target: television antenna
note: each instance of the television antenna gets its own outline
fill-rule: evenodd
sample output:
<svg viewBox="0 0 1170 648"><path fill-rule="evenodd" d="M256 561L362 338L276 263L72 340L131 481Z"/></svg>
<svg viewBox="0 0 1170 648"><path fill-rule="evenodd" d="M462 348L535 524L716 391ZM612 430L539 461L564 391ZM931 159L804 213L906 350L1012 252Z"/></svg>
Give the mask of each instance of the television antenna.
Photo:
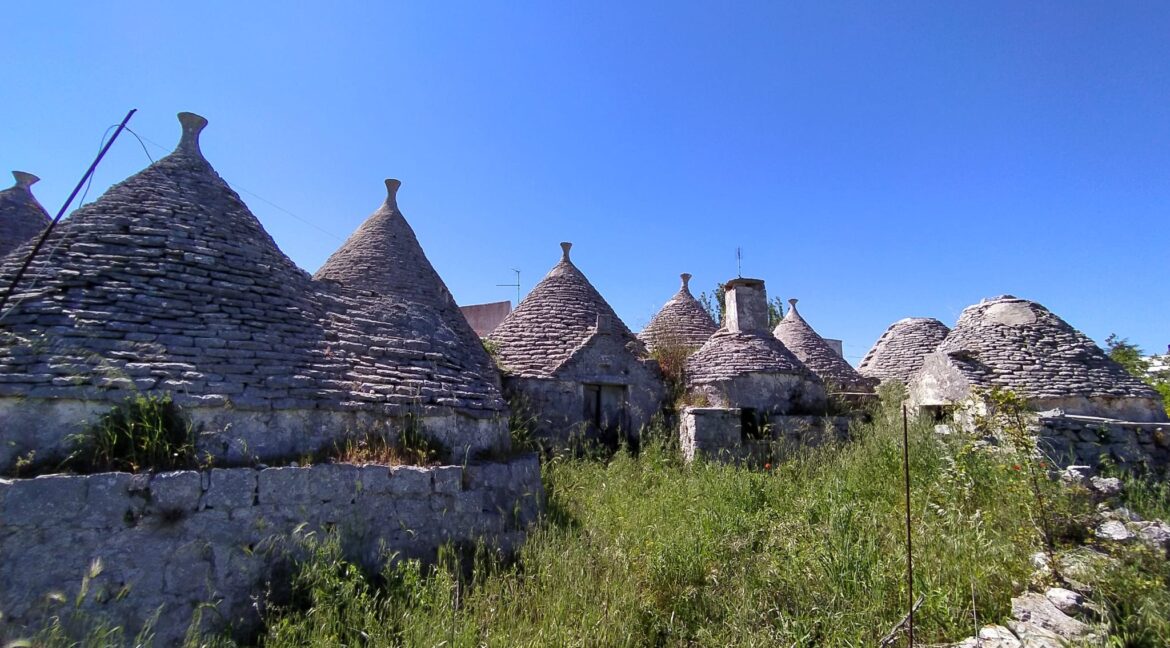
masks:
<svg viewBox="0 0 1170 648"><path fill-rule="evenodd" d="M520 291L521 287L520 280L520 269L511 269L516 275L516 279L515 283L511 284L497 284L497 287L515 287L517 296L516 305L518 306L520 302Z"/></svg>
<svg viewBox="0 0 1170 648"><path fill-rule="evenodd" d="M742 247L738 246L737 245L736 249L737 271L738 277L742 279L742 257L743 259Z"/></svg>

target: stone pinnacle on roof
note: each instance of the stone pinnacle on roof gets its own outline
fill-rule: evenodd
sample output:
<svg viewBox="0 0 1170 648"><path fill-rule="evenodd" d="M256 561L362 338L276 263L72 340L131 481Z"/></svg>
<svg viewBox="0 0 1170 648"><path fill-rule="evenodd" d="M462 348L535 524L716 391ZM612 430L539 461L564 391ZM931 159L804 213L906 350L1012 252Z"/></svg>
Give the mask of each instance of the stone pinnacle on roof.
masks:
<svg viewBox="0 0 1170 648"><path fill-rule="evenodd" d="M1114 399L1157 399L1158 395L1152 388L1132 376L1085 335L1038 303L1005 295L966 308L953 329L931 357L943 358L974 387L1006 387L1029 399L1057 399L1071 397Z"/></svg>
<svg viewBox="0 0 1170 648"><path fill-rule="evenodd" d="M200 115L188 112L179 112L178 118L182 127L182 132L180 140L174 152L203 158L199 143L199 138L202 131L207 125L208 121Z"/></svg>
<svg viewBox="0 0 1170 648"><path fill-rule="evenodd" d="M21 171L12 171L15 181L13 186L0 192L0 256L7 255L21 245L37 237L50 222L50 217L31 192L31 186L40 180L37 176Z"/></svg>
<svg viewBox="0 0 1170 648"><path fill-rule="evenodd" d="M642 346L609 305L571 260L569 254L572 243L561 242L562 258L490 335L489 339L496 343L498 363L502 369L518 377L549 378L573 355L574 351L600 331L597 326L608 327L610 333L627 339L627 344L640 351Z"/></svg>
<svg viewBox="0 0 1170 648"><path fill-rule="evenodd" d="M682 272L680 289L657 313L638 336L646 345L648 350L652 352L659 346L665 347L675 345L690 349L701 347L718 328L710 316L689 290L689 281L693 275Z"/></svg>
<svg viewBox="0 0 1170 648"><path fill-rule="evenodd" d="M936 350L938 346L946 337L951 330L938 319L917 317L918 318L905 318L894 323L880 336L858 366L858 374L880 381L893 380L908 383L916 372L921 368L925 357Z"/></svg>
<svg viewBox="0 0 1170 648"><path fill-rule="evenodd" d="M790 307L788 313L774 329L773 334L779 340L814 373L826 383L847 391L872 391L871 382L858 374L803 318L796 307L798 299L789 299Z"/></svg>

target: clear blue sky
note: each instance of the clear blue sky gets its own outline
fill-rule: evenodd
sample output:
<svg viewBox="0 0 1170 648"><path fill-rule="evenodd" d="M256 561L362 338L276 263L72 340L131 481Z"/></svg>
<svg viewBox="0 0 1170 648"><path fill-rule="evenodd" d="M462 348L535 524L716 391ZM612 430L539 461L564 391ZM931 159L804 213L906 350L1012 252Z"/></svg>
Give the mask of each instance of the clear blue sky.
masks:
<svg viewBox="0 0 1170 648"><path fill-rule="evenodd" d="M889 324L905 316L934 316L952 325L964 306L1006 292L1039 301L1100 342L1114 331L1152 351L1165 351L1170 335L1170 3L886 3L595 3L505 3L13 2L5 6L3 99L0 104L0 168L28 170L43 177L35 192L54 213L97 151L103 132L134 106L133 130L170 150L179 138L174 114L185 109L209 118L202 149L294 261L311 272L382 202L384 177L401 178L400 205L432 261L461 304L514 298L512 267L527 290L558 260L560 240L574 241L574 259L630 326L637 331L677 288L678 272L690 271L699 290L736 275L735 248L743 246L743 275L764 278L770 295L801 298L802 313L824 336L842 338L854 364ZM148 164L141 146L129 136L119 140L98 173L88 199Z"/></svg>

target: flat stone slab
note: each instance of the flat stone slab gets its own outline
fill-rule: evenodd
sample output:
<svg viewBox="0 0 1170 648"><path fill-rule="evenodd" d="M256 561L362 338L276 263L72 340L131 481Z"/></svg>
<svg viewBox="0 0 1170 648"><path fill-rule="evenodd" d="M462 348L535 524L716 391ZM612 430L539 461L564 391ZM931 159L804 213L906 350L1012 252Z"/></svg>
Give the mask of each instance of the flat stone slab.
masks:
<svg viewBox="0 0 1170 648"><path fill-rule="evenodd" d="M1123 522L1115 520L1108 520L1097 527L1095 534L1098 539L1114 542L1124 542L1130 540L1132 535Z"/></svg>
<svg viewBox="0 0 1170 648"><path fill-rule="evenodd" d="M1003 626L997 625L988 625L980 629L978 636L978 641L975 645L985 648L1022 648L1022 644L1012 631Z"/></svg>
<svg viewBox="0 0 1170 648"><path fill-rule="evenodd" d="M1025 633L1039 637L1044 634L1029 629L1029 626L1034 626L1050 632L1062 639L1073 640L1085 638L1091 633L1089 626L1069 616L1060 610L1044 595L1030 592L1012 599L1012 617L1022 624L1021 628L1030 631Z"/></svg>

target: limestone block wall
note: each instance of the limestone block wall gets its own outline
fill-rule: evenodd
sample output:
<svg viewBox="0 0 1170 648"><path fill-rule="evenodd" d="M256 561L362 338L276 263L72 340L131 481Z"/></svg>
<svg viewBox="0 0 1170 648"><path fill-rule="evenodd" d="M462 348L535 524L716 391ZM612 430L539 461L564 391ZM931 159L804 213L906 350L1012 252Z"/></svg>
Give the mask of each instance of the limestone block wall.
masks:
<svg viewBox="0 0 1170 648"><path fill-rule="evenodd" d="M689 389L693 394L705 396L714 407L744 407L756 409L760 412L782 414L796 410L812 410L823 409L826 396L824 386L796 374L754 372L741 374L726 380L693 385Z"/></svg>
<svg viewBox="0 0 1170 648"><path fill-rule="evenodd" d="M503 381L504 392L515 408L521 411L524 417L533 417L534 435L541 438L563 443L568 441L571 434L581 429L583 416L582 385L576 382L545 378L527 378L505 377Z"/></svg>
<svg viewBox="0 0 1170 648"><path fill-rule="evenodd" d="M698 457L711 461L759 465L769 461L783 460L802 447L815 447L829 441L839 441L848 439L849 417L777 416L768 417L757 438L744 438L742 409L734 408L691 407L684 410L680 418L680 446L685 460L689 462Z"/></svg>
<svg viewBox="0 0 1170 648"><path fill-rule="evenodd" d="M585 429L584 384L625 386L626 394L626 412L630 427L629 434L636 436L661 408L665 395L665 386L656 362L637 358L622 345L620 337L612 335L596 335L557 371L553 378L541 378L506 376L503 381L504 391L516 406L521 406L535 418L536 435L556 443L567 443L572 435Z"/></svg>
<svg viewBox="0 0 1170 648"><path fill-rule="evenodd" d="M680 422L680 448L686 461L690 462L699 457L732 461L740 461L746 457L746 452L742 437L741 409L727 408L707 408L689 407L683 411Z"/></svg>
<svg viewBox="0 0 1170 648"><path fill-rule="evenodd" d="M373 567L394 551L405 557L432 558L441 544L484 541L509 553L524 539L527 526L538 516L544 497L537 457L529 455L508 462L432 467L332 464L303 467L213 469L155 474L104 473L86 476L52 475L28 479L0 480L0 630L0 639L12 638L46 620L57 606L71 607L86 575L90 576L81 609L129 629L131 636L153 615L160 646L180 641L198 609L204 630L231 629L242 632L256 625L265 603L266 582L296 551L295 532L338 532L349 555ZM52 593L64 594L64 603L52 603Z"/></svg>
<svg viewBox="0 0 1170 648"><path fill-rule="evenodd" d="M1127 467L1160 469L1170 465L1170 423L1133 422L1095 417L1068 415L1050 416L1040 415L1034 426L1041 449L1052 459L1062 465L1083 465L1098 466L1107 462Z"/></svg>
<svg viewBox="0 0 1170 648"><path fill-rule="evenodd" d="M341 411L321 409L251 409L240 407L199 407L182 394L175 394L174 401L183 406L198 433L198 450L227 463L251 461L275 461L315 452L349 435L377 433L391 440L396 439L407 419L381 415L374 411ZM32 398L0 398L0 418L4 423L4 443L0 444L0 472L10 471L17 460L35 451L35 458L42 461L64 458L69 453L69 436L82 433L114 404L99 400ZM480 452L508 450L510 443L505 414L474 416L443 407L419 407L416 420L425 435L439 442L449 450L449 460L459 462Z"/></svg>
<svg viewBox="0 0 1170 648"><path fill-rule="evenodd" d="M626 406L631 428L630 433L636 435L662 407L666 392L661 372L656 361L640 359L628 349L622 337L614 334L600 334L593 336L587 344L575 351L573 357L557 370L556 378L578 384L622 385L626 387ZM579 416L584 412L583 400L578 400L579 405L568 411Z"/></svg>

